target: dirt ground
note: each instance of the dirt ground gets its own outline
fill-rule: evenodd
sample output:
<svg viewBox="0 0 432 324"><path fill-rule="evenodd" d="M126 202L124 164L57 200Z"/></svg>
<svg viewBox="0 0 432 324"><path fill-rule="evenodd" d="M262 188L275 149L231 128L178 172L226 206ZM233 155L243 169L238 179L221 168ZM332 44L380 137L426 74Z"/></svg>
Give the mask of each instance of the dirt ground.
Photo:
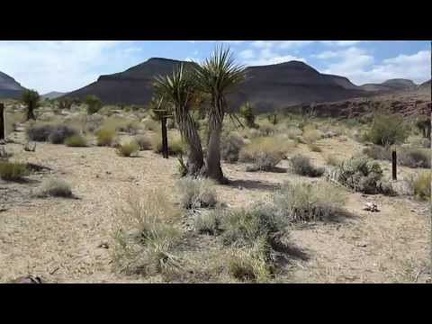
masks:
<svg viewBox="0 0 432 324"><path fill-rule="evenodd" d="M8 282L18 277L30 274L39 276L48 282L72 283L83 282L142 282L144 279L115 274L112 270L110 247L113 241L112 232L115 215L115 209L119 202L134 191L144 195L155 186L166 189L166 195L175 195L177 158L163 159L160 155L147 151L140 152L138 157L128 158L117 156L113 148L101 147L74 148L38 142L36 152L25 152L20 144L7 144L8 150L14 153L13 160L30 162L49 167L51 171L30 176L30 183L6 183L0 179L0 282ZM341 282L348 283L377 282L430 282L431 236L430 209L428 203L419 202L405 197L387 197L380 195L363 195L359 193L349 193L345 208L357 216L344 224L317 224L303 228L294 229L291 234L291 240L308 255L304 260L297 260L289 276L278 280L286 282ZM263 197L285 181L299 177L289 173L245 172L245 164L224 164L223 169L227 177L234 182L231 186L216 186L219 199L230 207L247 207L251 202ZM323 153L311 152L300 146L295 150L306 151L316 164L325 164L323 156L330 154L341 156L350 155L361 150L361 145L349 139L343 141L336 138L317 141ZM67 180L78 199L53 198L39 199L30 197L30 193L42 180L51 177ZM381 211L374 213L362 210L366 202L375 202ZM304 177L303 181L316 181ZM408 172L402 167L400 173Z"/></svg>

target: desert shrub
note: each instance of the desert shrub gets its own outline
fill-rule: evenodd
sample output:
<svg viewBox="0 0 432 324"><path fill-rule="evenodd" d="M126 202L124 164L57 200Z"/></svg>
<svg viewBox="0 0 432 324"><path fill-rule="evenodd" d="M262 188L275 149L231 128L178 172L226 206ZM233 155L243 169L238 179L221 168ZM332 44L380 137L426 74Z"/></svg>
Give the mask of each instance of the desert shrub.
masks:
<svg viewBox="0 0 432 324"><path fill-rule="evenodd" d="M246 249L235 249L232 251L227 263L228 273L230 276L242 282L266 282L270 279L271 275L271 270L265 259L264 255L259 253L259 248L251 249Z"/></svg>
<svg viewBox="0 0 432 324"><path fill-rule="evenodd" d="M34 110L40 106L40 96L38 92L34 90L32 90L26 89L23 93L21 98L22 102L26 105L27 109L27 120L31 119L36 120L36 118L34 114Z"/></svg>
<svg viewBox="0 0 432 324"><path fill-rule="evenodd" d="M289 148L293 146L293 143L288 142L281 139L269 137L258 137L260 138L255 138L247 145L243 147L240 151L239 157L239 161L244 162L251 162L254 164L254 168L264 171L268 171L274 168L284 157L286 152Z"/></svg>
<svg viewBox="0 0 432 324"><path fill-rule="evenodd" d="M79 135L77 134L67 138L65 141L65 145L71 147L87 147L87 142L86 138L81 135Z"/></svg>
<svg viewBox="0 0 432 324"><path fill-rule="evenodd" d="M138 135L134 137L134 139L138 145L140 151L149 150L150 150L152 146L151 139L148 137L144 135Z"/></svg>
<svg viewBox="0 0 432 324"><path fill-rule="evenodd" d="M188 170L187 165L184 160L182 154L178 155L180 156L177 156L178 161L177 168L178 174L181 176L179 177L184 177L188 174Z"/></svg>
<svg viewBox="0 0 432 324"><path fill-rule="evenodd" d="M405 148L398 151L398 157L397 155L398 164L409 167L414 168L431 168L431 153L430 149Z"/></svg>
<svg viewBox="0 0 432 324"><path fill-rule="evenodd" d="M116 136L116 134L115 130L108 128L102 128L96 132L97 145L100 146L111 146Z"/></svg>
<svg viewBox="0 0 432 324"><path fill-rule="evenodd" d="M182 141L180 137L172 136L168 135L168 154L171 155L177 155L185 153L186 149L185 147L185 143ZM152 145L154 153L162 153L162 137L160 136L155 136L152 141Z"/></svg>
<svg viewBox="0 0 432 324"><path fill-rule="evenodd" d="M87 106L87 113L90 115L98 112L102 107L102 102L98 97L93 95L90 95L85 98L85 103Z"/></svg>
<svg viewBox="0 0 432 324"><path fill-rule="evenodd" d="M311 177L320 177L324 172L324 168L318 168L312 165L310 160L308 157L300 155L296 155L292 157L291 156L290 162L292 170L294 173L299 175Z"/></svg>
<svg viewBox="0 0 432 324"><path fill-rule="evenodd" d="M122 143L117 146L116 150L117 154L124 157L128 157L135 156L138 152L140 148L138 144L134 141L133 140L131 141L126 143Z"/></svg>
<svg viewBox="0 0 432 324"><path fill-rule="evenodd" d="M256 127L255 121L255 117L254 110L251 104L247 102L247 103L240 107L240 114L246 122L246 124L249 128L253 128Z"/></svg>
<svg viewBox="0 0 432 324"><path fill-rule="evenodd" d="M140 125L139 124L136 120L132 120L124 118L116 117L110 117L103 122L103 128L110 128L116 130L116 132L122 132L127 133L133 135L137 134L138 130L140 129Z"/></svg>
<svg viewBox="0 0 432 324"><path fill-rule="evenodd" d="M339 159L334 155L327 155L325 159L326 159L326 163L331 166L336 166L340 164L341 160Z"/></svg>
<svg viewBox="0 0 432 324"><path fill-rule="evenodd" d="M426 149L401 147L396 150L397 152L397 164L413 168L431 168L431 155L430 150ZM385 148L377 145L373 145L364 149L363 153L372 158L378 160L383 160L392 161L392 151L389 147Z"/></svg>
<svg viewBox="0 0 432 324"><path fill-rule="evenodd" d="M143 123L145 129L151 131L157 131L161 129L161 127L160 122L150 119L145 119Z"/></svg>
<svg viewBox="0 0 432 324"><path fill-rule="evenodd" d="M381 146L377 145L372 145L363 149L363 153L373 159L378 160L387 160L391 161L392 158L391 154L392 154L390 149L389 148L385 148Z"/></svg>
<svg viewBox="0 0 432 324"><path fill-rule="evenodd" d="M50 124L31 124L26 130L26 134L29 140L34 141L43 142L48 141L48 139L54 128L54 125Z"/></svg>
<svg viewBox="0 0 432 324"><path fill-rule="evenodd" d="M304 133L303 132L300 128L291 126L287 129L286 133L289 139L295 140L300 136Z"/></svg>
<svg viewBox="0 0 432 324"><path fill-rule="evenodd" d="M269 136L275 133L276 128L274 124L273 124L267 120L263 120L258 123L258 134L261 136Z"/></svg>
<svg viewBox="0 0 432 324"><path fill-rule="evenodd" d="M71 188L69 184L63 180L59 179L46 179L41 185L35 192L35 196L40 197L48 197L46 196L59 197L70 198L73 196Z"/></svg>
<svg viewBox="0 0 432 324"><path fill-rule="evenodd" d="M226 161L230 163L232 163L237 162L239 158L239 154L241 149L244 145L244 141L241 136L235 133L233 133L221 139L221 157Z"/></svg>
<svg viewBox="0 0 432 324"><path fill-rule="evenodd" d="M41 142L49 141L54 144L63 144L66 139L67 138L77 134L77 130L71 127L66 125L56 124L32 124L27 127L26 132L27 137L30 141L34 141Z"/></svg>
<svg viewBox="0 0 432 324"><path fill-rule="evenodd" d="M233 245L237 247L251 247L255 242L261 238L265 238L269 244L271 239L271 234L286 230L287 223L286 219L275 213L273 209L269 206L260 205L256 204L248 209L242 209L229 211L225 211L220 217L220 225L222 242L226 245Z"/></svg>
<svg viewBox="0 0 432 324"><path fill-rule="evenodd" d="M296 182L286 182L278 191L273 194L272 198L272 211L278 218L282 218L291 223L318 221L332 221L343 215L342 207L345 197L338 189L327 183L315 184Z"/></svg>
<svg viewBox="0 0 432 324"><path fill-rule="evenodd" d="M430 116L419 116L415 122L415 126L421 131L423 137L426 138L430 139L431 135L431 120Z"/></svg>
<svg viewBox="0 0 432 324"><path fill-rule="evenodd" d="M417 199L424 200L430 200L431 198L431 171L427 171L421 172L418 176L413 179L412 184L414 195Z"/></svg>
<svg viewBox="0 0 432 324"><path fill-rule="evenodd" d="M49 141L53 144L63 144L67 138L74 136L78 134L77 130L68 126L64 125L57 125L55 126L54 126L50 135L49 136Z"/></svg>
<svg viewBox="0 0 432 324"><path fill-rule="evenodd" d="M87 116L84 122L85 126L84 125L84 130L89 133L93 133L102 127L103 122L104 118L102 115L98 114L95 114Z"/></svg>
<svg viewBox="0 0 432 324"><path fill-rule="evenodd" d="M180 266L180 260L175 255L175 248L181 240L182 234L180 230L172 225L168 224L168 220L178 216L178 211L174 209L167 199L166 193L161 191L154 191L144 195L137 193L136 195L130 194L115 212L114 218L117 222L114 233L115 243L113 251L114 266L119 271L128 274L138 274L146 276L169 273Z"/></svg>
<svg viewBox="0 0 432 324"><path fill-rule="evenodd" d="M29 175L29 171L26 165L26 164L21 163L17 163L4 161L0 161L0 178L7 181L16 181L20 180L25 176Z"/></svg>
<svg viewBox="0 0 432 324"><path fill-rule="evenodd" d="M313 152L322 152L322 150L318 145L314 144L308 144L309 149Z"/></svg>
<svg viewBox="0 0 432 324"><path fill-rule="evenodd" d="M352 159L346 160L339 164L330 178L351 189L358 192L362 192L368 194L374 194L378 193L389 194L393 193L392 187L382 181L383 172L379 164L364 157L353 157Z"/></svg>
<svg viewBox="0 0 432 324"><path fill-rule="evenodd" d="M386 146L391 145L397 143L403 143L408 135L408 130L406 126L402 117L398 115L375 115L371 128L367 134L366 132L366 139L373 143L377 145Z"/></svg>
<svg viewBox="0 0 432 324"><path fill-rule="evenodd" d="M309 144L311 144L318 140L318 139L322 138L322 136L321 132L317 130L314 126L309 125L305 125L303 128L303 133L302 137L305 142Z"/></svg>
<svg viewBox="0 0 432 324"><path fill-rule="evenodd" d="M185 177L177 181L177 187L179 192L181 196L180 201L181 206L186 209L201 208L214 207L217 202L217 197L215 189L214 184L211 180L207 179L196 179L189 177Z"/></svg>
<svg viewBox="0 0 432 324"><path fill-rule="evenodd" d="M221 230L220 227L220 218L221 212L218 210L210 210L210 211L196 215L194 219L194 229L200 234L204 234L215 235L219 234Z"/></svg>

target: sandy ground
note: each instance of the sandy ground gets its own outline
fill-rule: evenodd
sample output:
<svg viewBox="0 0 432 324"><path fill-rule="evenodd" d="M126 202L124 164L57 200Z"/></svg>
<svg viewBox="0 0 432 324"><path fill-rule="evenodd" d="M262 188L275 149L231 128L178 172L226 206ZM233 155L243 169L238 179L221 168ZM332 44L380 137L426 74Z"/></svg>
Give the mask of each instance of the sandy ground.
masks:
<svg viewBox="0 0 432 324"><path fill-rule="evenodd" d="M17 277L30 274L37 275L50 282L140 282L140 279L115 274L112 270L110 249L116 205L133 191L144 195L154 187L165 188L167 195L174 195L177 162L176 158L165 159L149 151L141 152L136 158L126 158L117 156L114 149L103 147L72 148L61 145L39 144L35 153L24 152L20 144L8 144L8 150L14 152L14 160L36 163L52 168L51 173L30 176L35 181L30 184L11 184L0 181L0 194L4 195L0 203L7 210L0 211L0 282L7 282ZM425 282L430 279L431 236L430 211L427 204L404 198L365 195L354 193L348 195L346 208L358 216L343 224L318 224L306 228L293 230L291 236L293 242L306 252L308 259L296 262L289 276L280 280L290 282ZM235 184L231 186L217 186L219 199L232 207L247 207L253 201L263 197L284 181L297 177L288 173L245 172L244 164L223 164L224 172ZM62 178L71 184L74 193L80 199L66 199L58 198L38 199L30 198L30 188L37 186L40 180L49 177ZM317 164L324 164L323 156L330 154L346 155L361 150L361 145L335 139L319 141L324 153L308 153ZM372 213L361 210L367 200L378 204L380 212ZM11 189L25 194L14 198ZM107 243L109 248L101 247L101 243ZM5 199L6 190L11 197Z"/></svg>

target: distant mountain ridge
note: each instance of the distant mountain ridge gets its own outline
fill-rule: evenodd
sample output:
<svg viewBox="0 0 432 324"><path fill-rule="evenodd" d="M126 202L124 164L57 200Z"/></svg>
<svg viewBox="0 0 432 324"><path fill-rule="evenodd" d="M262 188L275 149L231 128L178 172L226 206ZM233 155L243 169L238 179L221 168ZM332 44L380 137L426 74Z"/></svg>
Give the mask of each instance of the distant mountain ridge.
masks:
<svg viewBox="0 0 432 324"><path fill-rule="evenodd" d="M418 87L417 86L412 80L404 79L391 79L385 81L381 83L370 83L362 85L360 88L367 91L378 92L378 91L382 92L401 91L414 90Z"/></svg>
<svg viewBox="0 0 432 324"><path fill-rule="evenodd" d="M25 89L24 87L13 78L10 76L2 72L0 72L0 98L7 98L16 99L20 98Z"/></svg>
<svg viewBox="0 0 432 324"><path fill-rule="evenodd" d="M59 92L53 91L48 93L47 93L41 96L42 99L55 99L63 96L67 94L63 92Z"/></svg>
<svg viewBox="0 0 432 324"><path fill-rule="evenodd" d="M350 82L346 77L322 74L305 63L298 61L291 61L273 65L249 67L246 68L246 80L230 96L231 104L236 107L248 100L261 112L288 105L312 102L331 101L360 96L367 96L368 93ZM153 80L156 75L165 75L170 73L182 63L187 67L191 67L195 63L162 58L153 58L122 72L109 75L101 75L96 81L82 88L68 94L68 96L82 98L91 94L98 96L104 103L111 104L119 103L144 105L150 102L153 94Z"/></svg>

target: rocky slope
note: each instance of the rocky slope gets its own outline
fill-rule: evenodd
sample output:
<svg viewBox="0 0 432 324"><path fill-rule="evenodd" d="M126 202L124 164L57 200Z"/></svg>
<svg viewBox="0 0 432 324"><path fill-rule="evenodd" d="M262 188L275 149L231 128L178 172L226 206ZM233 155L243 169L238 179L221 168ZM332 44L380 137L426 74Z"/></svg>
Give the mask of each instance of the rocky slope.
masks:
<svg viewBox="0 0 432 324"><path fill-rule="evenodd" d="M20 85L15 79L8 75L2 72L0 72L0 98L6 98L15 99L20 98L25 88Z"/></svg>

